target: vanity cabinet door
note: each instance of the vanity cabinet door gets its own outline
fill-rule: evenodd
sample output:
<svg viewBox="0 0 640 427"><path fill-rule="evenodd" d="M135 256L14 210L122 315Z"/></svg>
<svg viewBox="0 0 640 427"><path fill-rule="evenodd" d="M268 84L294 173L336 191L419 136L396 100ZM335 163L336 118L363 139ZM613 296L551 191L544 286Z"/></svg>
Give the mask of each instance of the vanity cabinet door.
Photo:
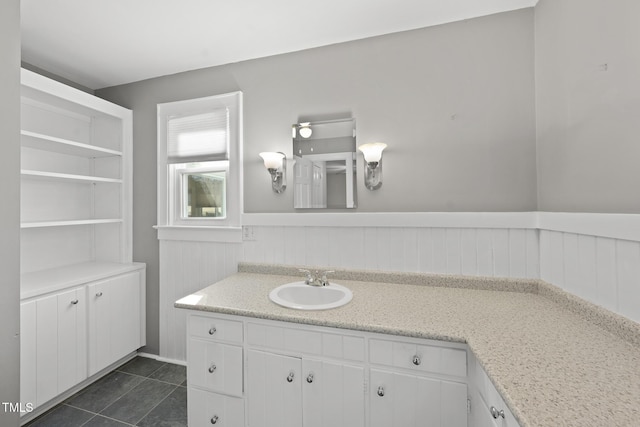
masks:
<svg viewBox="0 0 640 427"><path fill-rule="evenodd" d="M322 427L326 426L339 427L364 427L365 419L364 367L354 366L334 362L315 360L302 359L302 365L303 427Z"/></svg>
<svg viewBox="0 0 640 427"><path fill-rule="evenodd" d="M467 427L467 388L466 384L430 378L372 369L370 385L370 427L420 427L424 426L453 427Z"/></svg>
<svg viewBox="0 0 640 427"><path fill-rule="evenodd" d="M306 380L302 378L301 359L255 350L248 350L247 359L247 403L248 426L255 427L302 427L302 391L301 382Z"/></svg>

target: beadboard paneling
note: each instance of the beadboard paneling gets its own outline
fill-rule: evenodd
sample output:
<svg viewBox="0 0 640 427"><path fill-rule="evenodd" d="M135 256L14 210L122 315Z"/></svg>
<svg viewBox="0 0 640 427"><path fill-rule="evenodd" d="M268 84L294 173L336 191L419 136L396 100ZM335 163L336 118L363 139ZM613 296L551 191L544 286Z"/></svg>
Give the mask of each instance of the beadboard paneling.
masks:
<svg viewBox="0 0 640 427"><path fill-rule="evenodd" d="M255 240L242 242L242 260L249 262L320 266L343 268L483 276L537 278L539 269L538 231L530 229L419 228L414 227L351 227L253 226Z"/></svg>
<svg viewBox="0 0 640 427"><path fill-rule="evenodd" d="M540 230L540 265L541 279L562 288L571 293L640 323L640 242L634 241L546 230Z"/></svg>
<svg viewBox="0 0 640 427"><path fill-rule="evenodd" d="M186 312L173 307L174 301L199 290L236 272L241 253L241 245L236 243L199 242L170 240L160 240L160 299L159 320L160 342L160 356L170 359L186 361Z"/></svg>

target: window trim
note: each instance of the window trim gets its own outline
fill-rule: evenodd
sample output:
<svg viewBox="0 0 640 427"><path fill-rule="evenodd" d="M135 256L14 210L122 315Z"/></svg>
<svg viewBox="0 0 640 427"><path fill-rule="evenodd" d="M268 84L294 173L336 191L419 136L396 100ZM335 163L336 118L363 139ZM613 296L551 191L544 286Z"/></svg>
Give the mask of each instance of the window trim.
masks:
<svg viewBox="0 0 640 427"><path fill-rule="evenodd" d="M242 160L243 130L243 98L241 91L193 99L157 104L157 229L164 229L168 227L190 229L203 227L208 229L225 228L236 228L240 227L243 210ZM169 172L169 163L167 155L167 121L174 116L196 114L226 106L229 110L229 166L227 170L226 205L226 219L216 218L206 218L179 220L180 207L174 208L181 192L174 188L176 181Z"/></svg>

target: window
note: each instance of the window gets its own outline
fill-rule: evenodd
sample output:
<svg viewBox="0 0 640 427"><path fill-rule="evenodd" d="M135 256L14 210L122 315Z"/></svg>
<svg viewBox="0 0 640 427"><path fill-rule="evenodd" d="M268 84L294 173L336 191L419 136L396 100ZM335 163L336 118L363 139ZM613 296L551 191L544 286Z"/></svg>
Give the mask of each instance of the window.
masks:
<svg viewBox="0 0 640 427"><path fill-rule="evenodd" d="M162 226L211 226L230 227L239 226L241 207L241 157L242 92L235 92L229 94L162 104L158 104L158 224Z"/></svg>

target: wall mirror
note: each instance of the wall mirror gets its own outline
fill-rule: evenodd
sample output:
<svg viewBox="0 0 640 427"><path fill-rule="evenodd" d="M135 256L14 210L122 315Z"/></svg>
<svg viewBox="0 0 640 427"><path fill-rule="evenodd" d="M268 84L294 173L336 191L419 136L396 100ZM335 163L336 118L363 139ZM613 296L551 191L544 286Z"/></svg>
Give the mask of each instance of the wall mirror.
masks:
<svg viewBox="0 0 640 427"><path fill-rule="evenodd" d="M292 125L294 165L294 209L328 209L356 208L356 136L355 119L336 120L301 123Z"/></svg>

